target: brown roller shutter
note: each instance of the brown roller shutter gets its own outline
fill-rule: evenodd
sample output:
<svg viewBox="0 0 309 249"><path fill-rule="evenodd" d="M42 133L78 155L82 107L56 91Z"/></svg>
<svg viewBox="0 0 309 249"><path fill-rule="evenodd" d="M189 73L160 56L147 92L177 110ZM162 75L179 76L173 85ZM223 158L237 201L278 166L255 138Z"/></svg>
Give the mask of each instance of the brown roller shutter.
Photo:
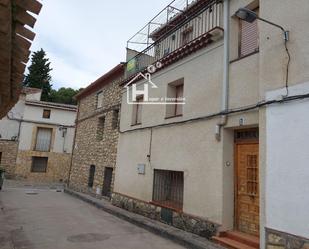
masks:
<svg viewBox="0 0 309 249"><path fill-rule="evenodd" d="M239 53L240 51L240 57L242 57L252 53L258 51L259 46L258 41L258 27L257 20L256 20L252 23L240 20L240 48ZM258 10L255 11L258 13Z"/></svg>

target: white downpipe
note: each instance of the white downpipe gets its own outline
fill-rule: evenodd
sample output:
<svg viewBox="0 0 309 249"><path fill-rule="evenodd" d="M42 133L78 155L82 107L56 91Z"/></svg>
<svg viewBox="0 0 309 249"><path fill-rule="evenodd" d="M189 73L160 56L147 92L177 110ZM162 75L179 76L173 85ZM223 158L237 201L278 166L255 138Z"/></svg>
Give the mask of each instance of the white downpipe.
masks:
<svg viewBox="0 0 309 249"><path fill-rule="evenodd" d="M229 40L230 34L230 0L224 0L223 18L224 24L224 45L223 66L223 71L222 92L222 96L221 111L227 111L228 109L228 100L229 94L228 96L229 88L229 65L230 44ZM217 140L220 141L221 137L221 129L227 122L227 115L222 115L221 118L220 122L216 125L215 135Z"/></svg>

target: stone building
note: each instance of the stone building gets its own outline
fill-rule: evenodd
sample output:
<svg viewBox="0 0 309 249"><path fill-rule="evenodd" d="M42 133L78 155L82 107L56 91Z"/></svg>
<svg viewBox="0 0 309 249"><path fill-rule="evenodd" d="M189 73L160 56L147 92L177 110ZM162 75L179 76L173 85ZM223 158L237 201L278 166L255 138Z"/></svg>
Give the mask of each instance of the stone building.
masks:
<svg viewBox="0 0 309 249"><path fill-rule="evenodd" d="M121 115L114 188L112 203L118 206L208 238L220 234L215 240L233 248L308 248L309 198L306 192L309 188L308 173L308 116L309 76L307 68L309 64L309 54L307 26L309 22L309 2L305 0L296 1L244 0L193 0L179 12L179 6L173 8L173 3L166 8L167 22L156 25L161 20L152 19L137 36L130 39L122 96ZM131 45L140 44L138 39L144 34L148 44L138 52ZM237 12L240 8L247 8L245 13ZM257 20L258 16L269 21ZM166 103L155 103L158 99ZM167 103L169 99L174 99L172 103Z"/></svg>
<svg viewBox="0 0 309 249"><path fill-rule="evenodd" d="M68 180L75 126L76 110L76 106L54 103L40 101L41 95L41 90L33 88L25 87L20 95L18 102L0 122L0 164L6 171L7 177L16 177L34 181L41 181L47 182L62 181L66 182Z"/></svg>
<svg viewBox="0 0 309 249"><path fill-rule="evenodd" d="M123 76L124 66L120 64L98 79L78 94L76 97L78 101L78 114L76 122L76 131L70 178L69 186L76 190L93 194L100 196L104 196L109 197L113 190L114 178L114 171L116 159L118 135L118 123L120 107L121 91L119 83Z"/></svg>

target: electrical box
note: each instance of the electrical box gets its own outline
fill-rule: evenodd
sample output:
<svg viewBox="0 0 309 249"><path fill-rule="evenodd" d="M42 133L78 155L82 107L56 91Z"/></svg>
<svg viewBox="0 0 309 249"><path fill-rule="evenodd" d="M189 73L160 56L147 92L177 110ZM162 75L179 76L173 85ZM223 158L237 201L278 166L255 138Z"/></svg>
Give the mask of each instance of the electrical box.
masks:
<svg viewBox="0 0 309 249"><path fill-rule="evenodd" d="M137 167L138 174L140 174L144 175L145 173L145 164L138 164Z"/></svg>

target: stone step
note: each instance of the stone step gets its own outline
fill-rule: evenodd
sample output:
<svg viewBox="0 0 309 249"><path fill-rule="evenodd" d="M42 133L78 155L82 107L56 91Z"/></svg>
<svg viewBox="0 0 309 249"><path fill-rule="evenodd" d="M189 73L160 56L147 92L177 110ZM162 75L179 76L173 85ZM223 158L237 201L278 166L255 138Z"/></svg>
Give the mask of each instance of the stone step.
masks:
<svg viewBox="0 0 309 249"><path fill-rule="evenodd" d="M240 242L236 240L226 237L221 237L215 236L211 238L213 239L213 240L222 246L227 247L225 248L236 249L255 249L255 247L250 246L246 244Z"/></svg>

